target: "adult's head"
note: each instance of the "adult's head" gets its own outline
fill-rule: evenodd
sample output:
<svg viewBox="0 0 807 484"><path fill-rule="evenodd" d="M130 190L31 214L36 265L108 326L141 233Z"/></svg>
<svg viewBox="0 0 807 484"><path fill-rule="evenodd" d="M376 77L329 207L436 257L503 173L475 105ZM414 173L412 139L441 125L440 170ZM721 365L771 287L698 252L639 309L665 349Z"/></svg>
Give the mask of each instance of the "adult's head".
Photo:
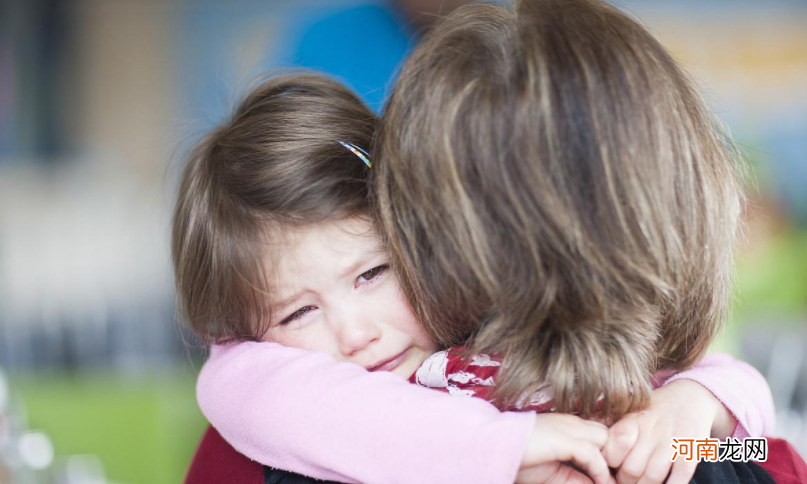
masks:
<svg viewBox="0 0 807 484"><path fill-rule="evenodd" d="M470 337L474 351L504 354L505 360L498 395L511 402L543 381L551 383L559 410L575 407L591 415L600 396L607 396L598 410L615 417L645 404L650 390L647 379L657 367L684 368L700 357L712 340L725 314L733 243L740 209L740 188L730 144L682 70L644 26L616 8L599 0L522 0L510 7L476 4L460 8L433 29L404 66L382 118L375 154L374 179L380 214L395 264L412 306L438 341L449 346Z"/></svg>
<svg viewBox="0 0 807 484"><path fill-rule="evenodd" d="M472 0L395 0L394 2L401 11L412 21L419 25L426 27L430 26L459 7L468 4Z"/></svg>

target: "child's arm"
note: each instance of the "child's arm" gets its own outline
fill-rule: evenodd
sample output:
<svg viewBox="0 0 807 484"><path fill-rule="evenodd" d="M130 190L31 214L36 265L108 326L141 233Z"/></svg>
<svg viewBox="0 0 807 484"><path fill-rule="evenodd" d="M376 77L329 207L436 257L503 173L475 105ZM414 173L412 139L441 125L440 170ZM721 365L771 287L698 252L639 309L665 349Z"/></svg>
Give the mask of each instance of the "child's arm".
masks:
<svg viewBox="0 0 807 484"><path fill-rule="evenodd" d="M669 484L684 484L689 482L698 462L679 459L673 464L670 460L673 454L672 438L689 438L702 439L710 436L722 439L730 435L739 438L763 435L771 431L774 419L773 405L769 387L763 377L753 368L726 355L719 354L705 357L700 363L691 369L672 376L661 374L657 375L657 381L663 381L665 385L654 391L650 408L627 416L612 426L604 454L611 467L620 468L616 478L620 484L640 481L650 484L665 482ZM667 474L673 468L668 479Z"/></svg>
<svg viewBox="0 0 807 484"><path fill-rule="evenodd" d="M477 399L455 399L445 394L414 386L389 373L370 373L355 364L335 362L330 356L268 343L242 343L212 348L210 359L199 374L197 397L203 413L231 445L246 456L265 464L318 478L353 483L435 483L455 482L487 484L512 484L521 466L541 464L530 455L541 452L542 446L535 446L535 415L531 413L501 413L488 403ZM581 453L578 446L570 446L573 453L569 458L599 477L598 482L611 480L605 462L597 449L595 458ZM562 424L578 433L581 427L590 428L581 421ZM601 448L608 433L603 429L600 443L590 439L589 447Z"/></svg>
<svg viewBox="0 0 807 484"><path fill-rule="evenodd" d="M722 438L730 436L738 438L766 436L772 433L775 420L774 406L771 392L766 380L757 370L747 363L737 360L726 354L712 354L705 357L692 369L676 374L666 380L664 384L683 379L697 382L709 391L736 420L737 426L727 429L716 420L712 436Z"/></svg>

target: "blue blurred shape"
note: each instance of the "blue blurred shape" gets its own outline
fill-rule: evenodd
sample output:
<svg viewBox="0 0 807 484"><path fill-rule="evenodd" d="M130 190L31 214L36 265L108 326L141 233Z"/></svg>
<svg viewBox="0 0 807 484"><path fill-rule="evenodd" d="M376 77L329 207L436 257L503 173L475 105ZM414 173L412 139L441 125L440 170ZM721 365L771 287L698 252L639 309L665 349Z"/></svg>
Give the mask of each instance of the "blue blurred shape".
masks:
<svg viewBox="0 0 807 484"><path fill-rule="evenodd" d="M408 28L402 16L391 4L370 3L348 7L318 18L304 28L292 62L296 66L314 69L333 75L356 91L376 112L380 112L389 89L394 81L399 67L415 44L415 36Z"/></svg>
<svg viewBox="0 0 807 484"><path fill-rule="evenodd" d="M785 205L791 219L803 227L807 227L807 113L797 109L782 112L773 118L767 126L767 144L770 150L770 166L774 176L775 194Z"/></svg>

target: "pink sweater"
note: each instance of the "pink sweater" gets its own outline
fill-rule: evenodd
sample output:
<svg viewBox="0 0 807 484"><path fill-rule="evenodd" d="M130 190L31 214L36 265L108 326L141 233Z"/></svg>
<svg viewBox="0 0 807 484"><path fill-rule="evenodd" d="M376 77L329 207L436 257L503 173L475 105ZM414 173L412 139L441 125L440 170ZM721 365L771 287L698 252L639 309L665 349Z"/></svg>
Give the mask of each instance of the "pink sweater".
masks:
<svg viewBox="0 0 807 484"><path fill-rule="evenodd" d="M534 413L501 413L483 399L454 397L408 383L392 374L381 372L372 373L355 364L338 362L326 355L269 343L248 342L214 347L198 378L197 393L200 408L209 421L235 449L260 463L322 479L354 483L392 484L417 482L421 484L460 482L468 484L513 484L534 423ZM771 394L763 377L751 367L723 354L706 357L699 366L668 379L688 378L703 384L739 419L735 437L769 434L774 417ZM482 455L485 459L467 459ZM448 466L446 462L463 463Z"/></svg>

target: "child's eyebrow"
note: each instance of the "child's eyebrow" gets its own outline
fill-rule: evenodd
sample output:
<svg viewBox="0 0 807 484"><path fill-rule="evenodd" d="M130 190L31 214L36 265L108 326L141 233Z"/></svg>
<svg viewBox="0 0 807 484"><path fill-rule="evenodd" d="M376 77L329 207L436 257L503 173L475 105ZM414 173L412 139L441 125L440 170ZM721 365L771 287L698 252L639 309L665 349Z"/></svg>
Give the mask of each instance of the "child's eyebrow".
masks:
<svg viewBox="0 0 807 484"><path fill-rule="evenodd" d="M309 292L309 289L304 289L285 299L280 301L276 301L272 304L273 312L277 310L284 309L290 306L298 300L305 292Z"/></svg>
<svg viewBox="0 0 807 484"><path fill-rule="evenodd" d="M365 264L373 258L382 253L386 253L386 251L374 248L361 254L356 258L352 264L347 267L345 271L341 274L340 278L342 279L347 278L352 276Z"/></svg>
<svg viewBox="0 0 807 484"><path fill-rule="evenodd" d="M354 276L357 271L372 258L381 255L387 256L389 254L382 244L378 245L359 255L346 269L339 277L342 279ZM314 292L311 288L305 287L290 296L279 301L276 301L271 305L275 308L282 309L292 305L295 301L299 299L307 292Z"/></svg>

